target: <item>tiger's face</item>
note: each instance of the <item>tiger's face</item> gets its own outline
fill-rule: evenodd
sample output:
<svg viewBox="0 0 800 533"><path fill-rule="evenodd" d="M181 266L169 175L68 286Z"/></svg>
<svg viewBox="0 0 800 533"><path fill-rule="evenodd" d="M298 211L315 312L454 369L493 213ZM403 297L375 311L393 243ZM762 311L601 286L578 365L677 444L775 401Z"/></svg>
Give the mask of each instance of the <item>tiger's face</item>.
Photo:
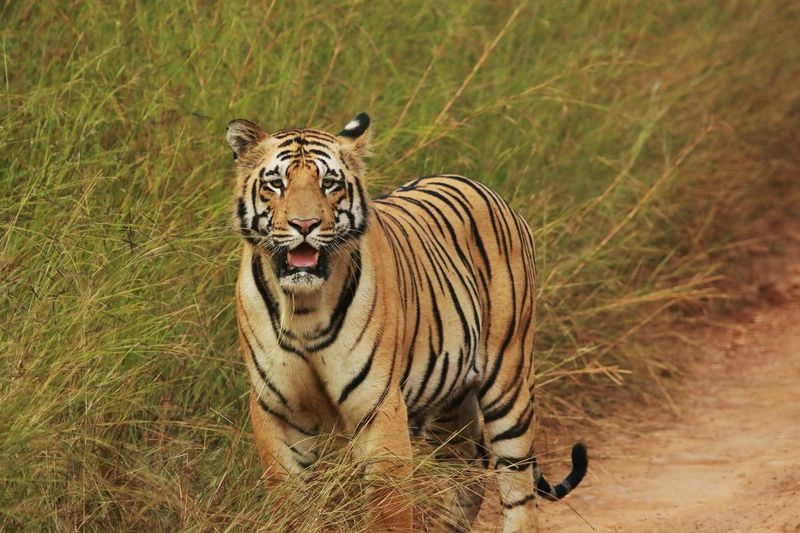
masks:
<svg viewBox="0 0 800 533"><path fill-rule="evenodd" d="M330 274L331 262L342 257L343 250L356 242L366 229L368 202L361 179L364 168L362 161L367 149L369 117L362 112L337 135L313 129L291 129L269 134L251 122L237 119L228 125L227 138L236 159L237 183L235 218L238 229L247 241L268 253L281 286L284 290L310 292L320 289Z"/></svg>

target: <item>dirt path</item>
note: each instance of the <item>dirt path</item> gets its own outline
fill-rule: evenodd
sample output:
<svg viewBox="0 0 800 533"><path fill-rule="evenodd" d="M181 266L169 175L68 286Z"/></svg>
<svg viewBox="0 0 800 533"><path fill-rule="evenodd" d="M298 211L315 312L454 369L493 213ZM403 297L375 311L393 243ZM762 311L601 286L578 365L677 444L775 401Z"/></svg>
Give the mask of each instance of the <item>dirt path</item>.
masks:
<svg viewBox="0 0 800 533"><path fill-rule="evenodd" d="M564 502L581 514L582 518L565 506L541 504L540 509L542 530L558 531L800 531L800 304L789 307L759 311L750 322L730 331L729 344L713 352L714 360L695 381L691 394L677 401L681 416L639 422L640 437L617 438L611 447L598 443L592 464L592 474L583 487Z"/></svg>
<svg viewBox="0 0 800 533"><path fill-rule="evenodd" d="M627 417L619 435L590 443L590 473L580 488L562 503L540 502L540 527L542 531L635 531L680 532L783 531L800 532L800 256L795 245L790 252L757 260L757 282L762 294L761 304L722 328L701 335L690 368L692 375L684 393L674 397L677 412L643 408L639 416ZM482 531L495 531L497 511L486 510ZM565 466L550 474L551 479L563 474Z"/></svg>

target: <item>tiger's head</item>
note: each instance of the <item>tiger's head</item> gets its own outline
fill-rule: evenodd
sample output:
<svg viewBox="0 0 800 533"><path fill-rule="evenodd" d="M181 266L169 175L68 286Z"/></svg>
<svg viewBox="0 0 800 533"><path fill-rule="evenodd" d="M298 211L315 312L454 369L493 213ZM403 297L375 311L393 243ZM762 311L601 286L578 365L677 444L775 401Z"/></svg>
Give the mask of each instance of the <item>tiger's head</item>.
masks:
<svg viewBox="0 0 800 533"><path fill-rule="evenodd" d="M240 118L229 123L226 136L236 161L237 187L235 201L235 224L248 243L268 252L282 289L289 291L309 292L320 289L330 274L331 261L340 257L348 247L354 245L366 229L369 204L361 179L364 169L363 158L368 152L370 118L361 112L337 135L314 129L291 129L269 134L252 122Z"/></svg>

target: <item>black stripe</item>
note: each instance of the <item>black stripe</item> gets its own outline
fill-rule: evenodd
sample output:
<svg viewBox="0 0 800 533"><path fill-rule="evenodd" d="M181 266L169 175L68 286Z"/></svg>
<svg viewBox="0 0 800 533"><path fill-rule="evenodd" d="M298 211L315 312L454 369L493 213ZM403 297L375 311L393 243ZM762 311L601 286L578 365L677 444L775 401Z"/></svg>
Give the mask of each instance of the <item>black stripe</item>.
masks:
<svg viewBox="0 0 800 533"><path fill-rule="evenodd" d="M302 427L292 422L284 415L273 410L265 403L263 399L259 398L258 397L257 402L263 411L276 418L291 428L300 433L307 436L317 436L317 433Z"/></svg>
<svg viewBox="0 0 800 533"><path fill-rule="evenodd" d="M254 254L252 258L252 275L257 288L266 306L272 327L280 347L288 352L293 353L305 359L305 354L296 347L286 342L286 339L293 339L296 337L291 332L281 329L280 325L281 321L280 309L276 300L270 291L263 275L263 270L259 256Z"/></svg>
<svg viewBox="0 0 800 533"><path fill-rule="evenodd" d="M331 159L330 155L326 152L322 150L312 148L308 150L308 153L314 154L327 160Z"/></svg>
<svg viewBox="0 0 800 533"><path fill-rule="evenodd" d="M297 457L295 458L298 464L304 469L309 469L316 462L317 458L317 454L310 452L313 458L309 461L306 457L306 454L297 449L296 447L283 440L283 442Z"/></svg>
<svg viewBox="0 0 800 533"><path fill-rule="evenodd" d="M467 396L473 390L468 387L462 389L455 397L449 398L442 408L440 412L446 413L450 413L452 410L461 405Z"/></svg>
<svg viewBox="0 0 800 533"><path fill-rule="evenodd" d="M354 180L357 192L358 192L358 201L362 211L362 221L360 226L354 228L358 233L365 231L368 223L368 216L369 207L365 200L365 195L361 180L355 175ZM351 211L355 206L355 197L351 202Z"/></svg>
<svg viewBox="0 0 800 533"><path fill-rule="evenodd" d="M486 445L483 433L481 433L479 441L477 445L477 449L478 457L480 460L484 469L488 469L490 465L490 453L488 448Z"/></svg>
<svg viewBox="0 0 800 533"><path fill-rule="evenodd" d="M436 364L437 354L432 345L432 339L429 334L428 339L429 349L428 364L426 368L424 377L419 385L419 389L414 399L409 402L409 407L413 409L413 408L421 398L425 391Z"/></svg>
<svg viewBox="0 0 800 533"><path fill-rule="evenodd" d="M459 350L456 368L452 373L454 377L452 382L446 391L436 403L432 407L437 408L442 402L447 402L457 387L463 383L463 379L462 372L463 368L464 350L462 346Z"/></svg>
<svg viewBox="0 0 800 533"><path fill-rule="evenodd" d="M257 192L257 180L253 180L251 190L251 203L253 210L253 217L251 220L251 228L254 232L258 232L258 214L256 206Z"/></svg>
<svg viewBox="0 0 800 533"><path fill-rule="evenodd" d="M519 419L513 426L502 432L491 437L490 442L494 443L504 440L510 440L521 436L528 431L534 412L533 408L529 405L523 414L521 419Z"/></svg>
<svg viewBox="0 0 800 533"><path fill-rule="evenodd" d="M438 382L428 402L429 405L435 404L435 403L439 396L446 380L448 374L447 373L449 366L449 355L447 351L443 355L444 360L442 364L442 368L440 374Z"/></svg>
<svg viewBox="0 0 800 533"><path fill-rule="evenodd" d="M352 255L348 263L352 265L347 281L344 285L341 292L336 306L331 314L331 320L328 325L319 334L316 338L329 337L314 345L306 347L310 351L318 351L331 345L337 338L358 288L361 275L361 258L360 251L356 250Z"/></svg>
<svg viewBox="0 0 800 533"><path fill-rule="evenodd" d="M281 318L279 306L269 289L263 275L263 270L260 258L257 254L253 254L252 259L252 275L257 288L267 308L275 336L280 337L280 326Z"/></svg>
<svg viewBox="0 0 800 533"><path fill-rule="evenodd" d="M470 187L484 202L486 206L492 226L494 235L497 236L499 232L495 218L495 208L490 204L490 199L492 191L478 182L461 176L447 175L429 176L427 179L446 178Z"/></svg>
<svg viewBox="0 0 800 533"><path fill-rule="evenodd" d="M530 494L518 500L509 503L503 502L503 508L508 509L512 509L516 507L521 506L526 504L534 499L534 494Z"/></svg>
<svg viewBox="0 0 800 533"><path fill-rule="evenodd" d="M406 277L406 269L402 267L407 267L402 260L399 250L403 248L398 244L400 241L392 227L388 225L388 220L384 221L380 212L376 210L375 217L387 238L390 242L390 247L396 267L395 271L398 275L402 301L414 301L417 308L419 303L416 299L416 294L413 295L413 299L410 299L408 292L408 281ZM411 337L415 338L416 330ZM403 333L405 336L406 332L404 327ZM406 312L406 323L408 316ZM388 217L393 221L392 217ZM351 188L353 186L348 184ZM411 281L414 281L412 277Z"/></svg>
<svg viewBox="0 0 800 533"><path fill-rule="evenodd" d="M515 333L517 320L516 315L516 296L514 288L513 277L510 266L507 262L509 272L509 276L511 280L511 290L509 291L512 299L512 303L511 307L512 311L511 318L509 326L498 353L495 357L495 361L489 376L485 381L479 392L479 397L482 398L494 384L504 359L505 352Z"/></svg>
<svg viewBox="0 0 800 533"><path fill-rule="evenodd" d="M397 361L398 347L395 339L395 345L392 351L392 362L385 386L381 395L368 414L357 424L355 434L359 433L363 428L371 424L375 417L375 415L385 400L389 393L394 377L394 372Z"/></svg>
<svg viewBox="0 0 800 533"><path fill-rule="evenodd" d="M336 140L334 136L323 131L317 130L303 130L303 136L307 138L317 140L325 143L330 144Z"/></svg>
<svg viewBox="0 0 800 533"><path fill-rule="evenodd" d="M468 201L461 190L449 184L436 182L435 184L451 190L455 193L458 193L463 196L461 198L457 197L453 194L453 199L459 202L469 221L473 237L478 250L487 272L487 276L491 279L491 264L488 257L482 237L478 229L473 216Z"/></svg>
<svg viewBox="0 0 800 533"><path fill-rule="evenodd" d="M491 409L491 405L485 406L482 410L484 417L484 422L488 424L505 416L511 411L518 398L523 381L519 378L514 388L509 390L513 391L510 398L506 402L495 409ZM504 394L499 397L502 398Z"/></svg>
<svg viewBox="0 0 800 533"><path fill-rule="evenodd" d="M352 343L353 349L360 343L364 335L368 330L368 329L373 317L375 316L374 311L378 299L377 294L373 293L372 302L369 311L366 316L367 316L367 320L358 336L354 342ZM382 326L378 329L378 334L376 335L376 339L379 339L382 334L383 330Z"/></svg>
<svg viewBox="0 0 800 533"><path fill-rule="evenodd" d="M304 147L303 150L307 152L309 149L304 148L307 146L317 146L325 148L329 148L329 143L325 142L321 142L312 137L307 136L301 139L297 139L298 144Z"/></svg>
<svg viewBox="0 0 800 533"><path fill-rule="evenodd" d="M499 457L496 461L495 469L504 469L516 471L525 471L536 463L534 458L528 457L522 458L506 457Z"/></svg>
<svg viewBox="0 0 800 533"><path fill-rule="evenodd" d="M237 215L240 221L240 231L251 244L253 244L254 239L248 236L251 234L251 229L247 225L245 221L246 211L246 204L243 196L239 198L237 206Z"/></svg>
<svg viewBox="0 0 800 533"><path fill-rule="evenodd" d="M353 207L354 199L354 188L352 182L348 181L346 181L346 193L347 197L350 202L350 209L354 208ZM344 179L344 176L342 175L342 179ZM344 174L343 172L342 170L342 174Z"/></svg>
<svg viewBox="0 0 800 533"><path fill-rule="evenodd" d="M415 316L415 321L413 331L410 339L412 339L409 343L409 349L406 355L406 365L400 383L401 390L403 391L405 396L407 381L412 367L415 342L419 331L421 312L419 304L419 300L417 297L416 282L412 283L413 298L415 306L414 310ZM407 403L408 403L409 398L405 397ZM406 309L406 313L411 310ZM410 390L408 392L410 396Z"/></svg>
<svg viewBox="0 0 800 533"><path fill-rule="evenodd" d="M341 405L348 397L365 379L369 373L378 345L380 339L376 339L375 344L366 362L360 371L344 388L337 403Z"/></svg>
<svg viewBox="0 0 800 533"><path fill-rule="evenodd" d="M293 137L297 135L301 130L297 128L288 128L281 130L271 135L276 138Z"/></svg>
<svg viewBox="0 0 800 533"><path fill-rule="evenodd" d="M285 397L270 380L267 375L265 370L259 364L253 348L246 334L242 334L250 352L253 363L259 375L269 390L276 396L284 406L288 406L288 403Z"/></svg>

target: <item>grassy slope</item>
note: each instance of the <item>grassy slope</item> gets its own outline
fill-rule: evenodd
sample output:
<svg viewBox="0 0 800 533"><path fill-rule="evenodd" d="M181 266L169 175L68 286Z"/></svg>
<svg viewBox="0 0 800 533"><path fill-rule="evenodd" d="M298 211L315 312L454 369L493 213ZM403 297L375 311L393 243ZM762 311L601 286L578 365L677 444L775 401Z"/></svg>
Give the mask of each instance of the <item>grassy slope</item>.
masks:
<svg viewBox="0 0 800 533"><path fill-rule="evenodd" d="M790 1L731 1L713 8L697 2L561 2L510 6L503 2L324 3L305 1L291 4L163 2L146 8L130 1L113 10L100 1L7 3L0 14L3 67L0 132L0 409L0 527L39 529L251 528L256 523L271 529L287 517L266 513L245 415L246 380L236 345L232 293L238 248L229 226L230 157L223 140L224 124L233 117L253 118L268 129L307 124L336 130L360 110L371 113L376 133L371 188L380 193L418 174L449 171L478 177L502 191L537 229L541 281L539 379L546 413L570 411L579 382L587 389L624 378L623 369L642 376L670 366L654 354L649 342L667 330L653 326L672 305L688 308L714 294L712 282L726 246L753 217L789 198L798 156L785 140L797 127L800 9ZM297 510L307 522L358 529L358 497L342 505L344 471L324 468L318 475L327 478ZM596 397L586 392L580 402L591 412Z"/></svg>

